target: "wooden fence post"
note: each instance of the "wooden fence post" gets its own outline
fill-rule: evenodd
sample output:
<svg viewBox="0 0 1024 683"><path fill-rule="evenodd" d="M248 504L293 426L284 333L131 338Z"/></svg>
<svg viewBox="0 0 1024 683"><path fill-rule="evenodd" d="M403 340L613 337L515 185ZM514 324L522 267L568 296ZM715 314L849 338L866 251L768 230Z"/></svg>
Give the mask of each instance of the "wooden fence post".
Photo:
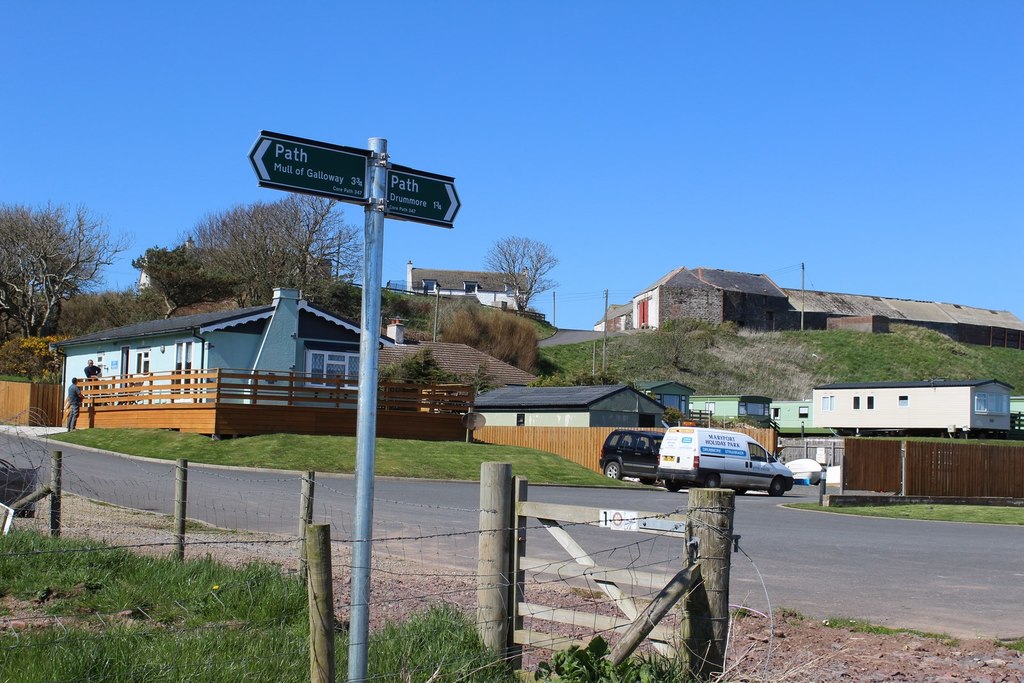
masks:
<svg viewBox="0 0 1024 683"><path fill-rule="evenodd" d="M687 530L688 549L694 540L701 579L685 598L682 631L683 650L680 654L694 679L702 680L723 672L729 621L729 575L731 564L735 494L732 490L690 488L689 493Z"/></svg>
<svg viewBox="0 0 1024 683"><path fill-rule="evenodd" d="M187 459L178 459L176 467L176 480L174 514L175 542L176 546L175 553L176 559L183 562L185 550L185 523L187 507L187 473L188 463Z"/></svg>
<svg viewBox="0 0 1024 683"><path fill-rule="evenodd" d="M331 556L330 525L326 524L308 525L306 536L308 543L309 579L307 584L310 633L310 683L335 683L335 627Z"/></svg>
<svg viewBox="0 0 1024 683"><path fill-rule="evenodd" d="M480 494L480 513L478 553L477 626L484 645L504 657L509 635L509 587L512 582L510 557L512 510L512 466L508 463L487 462L481 465Z"/></svg>
<svg viewBox="0 0 1024 683"><path fill-rule="evenodd" d="M900 455L901 477L900 495L905 497L907 494L907 475L906 458L907 442L904 440L900 442Z"/></svg>
<svg viewBox="0 0 1024 683"><path fill-rule="evenodd" d="M61 532L61 513L62 491L62 451L56 450L51 452L51 485L52 493L50 499L50 535L53 537L59 537Z"/></svg>
<svg viewBox="0 0 1024 683"><path fill-rule="evenodd" d="M299 575L302 582L307 582L308 569L307 528L312 524L315 481L315 471L307 471L301 481L300 498L299 556Z"/></svg>

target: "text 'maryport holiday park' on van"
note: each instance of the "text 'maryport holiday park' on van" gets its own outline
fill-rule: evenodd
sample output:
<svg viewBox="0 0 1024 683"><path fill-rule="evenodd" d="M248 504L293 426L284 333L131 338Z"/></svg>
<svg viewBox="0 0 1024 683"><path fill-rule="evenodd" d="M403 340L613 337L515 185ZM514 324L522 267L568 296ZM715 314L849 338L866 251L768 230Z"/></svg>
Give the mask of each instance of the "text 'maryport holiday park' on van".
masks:
<svg viewBox="0 0 1024 683"><path fill-rule="evenodd" d="M690 427L672 427L665 433L660 449L657 477L665 482L667 489L676 490L682 486L698 485L708 488L730 488L741 494L753 489L766 490L770 496L780 496L794 486L794 474L756 441L746 434L721 430Z"/></svg>

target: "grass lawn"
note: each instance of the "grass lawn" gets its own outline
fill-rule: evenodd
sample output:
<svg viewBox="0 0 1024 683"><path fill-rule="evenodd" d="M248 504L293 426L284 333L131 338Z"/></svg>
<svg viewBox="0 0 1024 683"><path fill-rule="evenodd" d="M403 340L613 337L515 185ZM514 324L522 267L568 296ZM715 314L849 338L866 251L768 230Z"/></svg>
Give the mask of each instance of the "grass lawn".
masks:
<svg viewBox="0 0 1024 683"><path fill-rule="evenodd" d="M355 473L355 437L348 437L283 434L250 437L217 441L203 436L163 430L141 429L90 429L52 435L53 440L133 455L170 460L185 458L191 462L246 467L261 467L299 471ZM526 477L530 482L571 485L628 486L636 484L615 481L547 452L510 446L396 439L377 439L375 453L375 473L380 476L400 476L429 479L478 481L482 462L512 462L514 475Z"/></svg>
<svg viewBox="0 0 1024 683"><path fill-rule="evenodd" d="M841 514L900 519L914 519L918 520L1019 525L1024 525L1024 508L1014 507L929 504L920 503L876 506L834 507L822 507L814 503L795 503L787 507Z"/></svg>
<svg viewBox="0 0 1024 683"><path fill-rule="evenodd" d="M282 577L279 567L259 564L231 568L208 559L184 562L141 556L92 542L44 537L27 531L0 537L0 616L15 610L19 620L36 626L4 629L0 634L0 681L208 681L212 682L309 680L307 589L297 578ZM424 680L434 671L437 680L479 683L512 683L517 680L510 669L484 648L470 619L453 608L437 606L371 634L369 649L370 670L389 674L384 680ZM335 643L337 671L347 671L348 635L338 631Z"/></svg>

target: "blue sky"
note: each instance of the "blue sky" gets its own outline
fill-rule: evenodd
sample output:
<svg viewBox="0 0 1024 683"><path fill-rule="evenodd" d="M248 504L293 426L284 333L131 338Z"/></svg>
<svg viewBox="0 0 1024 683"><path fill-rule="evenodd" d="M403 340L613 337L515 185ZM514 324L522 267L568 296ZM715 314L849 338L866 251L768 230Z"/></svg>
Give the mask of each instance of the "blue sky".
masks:
<svg viewBox="0 0 1024 683"><path fill-rule="evenodd" d="M261 128L365 149L369 137L386 137L393 163L453 176L463 205L452 230L403 221L385 221L383 278L403 280L407 260L428 268L482 269L486 252L497 239L515 234L548 243L558 257L555 319L559 327L589 327L602 317L604 290L619 304L677 266L708 267L767 274L783 287L799 287L802 261L808 289L942 301L1005 310L1024 318L1020 272L1024 243L1024 3L1007 1L847 2L518 2L268 3L136 3L5 2L0 7L0 203L85 205L115 233L132 235L132 248L107 273L105 288L122 288L137 280L129 261L151 246L171 246L205 214L284 195L258 186L247 155ZM346 203L346 220L362 229L363 209ZM552 316L551 292L537 298L537 309Z"/></svg>

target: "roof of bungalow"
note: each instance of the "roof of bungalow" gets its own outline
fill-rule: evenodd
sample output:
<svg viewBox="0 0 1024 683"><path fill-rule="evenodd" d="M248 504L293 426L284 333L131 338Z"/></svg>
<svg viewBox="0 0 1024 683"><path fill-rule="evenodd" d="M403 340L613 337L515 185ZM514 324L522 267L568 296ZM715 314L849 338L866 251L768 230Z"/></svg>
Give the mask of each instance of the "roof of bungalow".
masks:
<svg viewBox="0 0 1024 683"><path fill-rule="evenodd" d="M383 367L397 364L425 350L429 350L438 366L446 372L461 376L473 375L481 371L494 383L502 385L525 385L536 380L536 376L500 360L465 344L444 342L429 342L428 341L390 346L379 350L379 364Z"/></svg>
<svg viewBox="0 0 1024 683"><path fill-rule="evenodd" d="M595 403L622 392L630 392L662 409L661 404L626 385L581 386L553 387L506 387L482 393L477 396L475 404L476 409L521 408L556 409L579 408L588 408Z"/></svg>
<svg viewBox="0 0 1024 683"><path fill-rule="evenodd" d="M54 343L53 348L59 348L129 338L151 337L178 332L196 331L203 333L232 327L250 322L270 318L276 308L273 304L222 311L209 312L164 319L157 319L94 332ZM301 311L306 311L326 320L358 332L360 327L351 321L336 316L304 301L300 301L297 308ZM381 338L386 343L391 343L391 339Z"/></svg>

